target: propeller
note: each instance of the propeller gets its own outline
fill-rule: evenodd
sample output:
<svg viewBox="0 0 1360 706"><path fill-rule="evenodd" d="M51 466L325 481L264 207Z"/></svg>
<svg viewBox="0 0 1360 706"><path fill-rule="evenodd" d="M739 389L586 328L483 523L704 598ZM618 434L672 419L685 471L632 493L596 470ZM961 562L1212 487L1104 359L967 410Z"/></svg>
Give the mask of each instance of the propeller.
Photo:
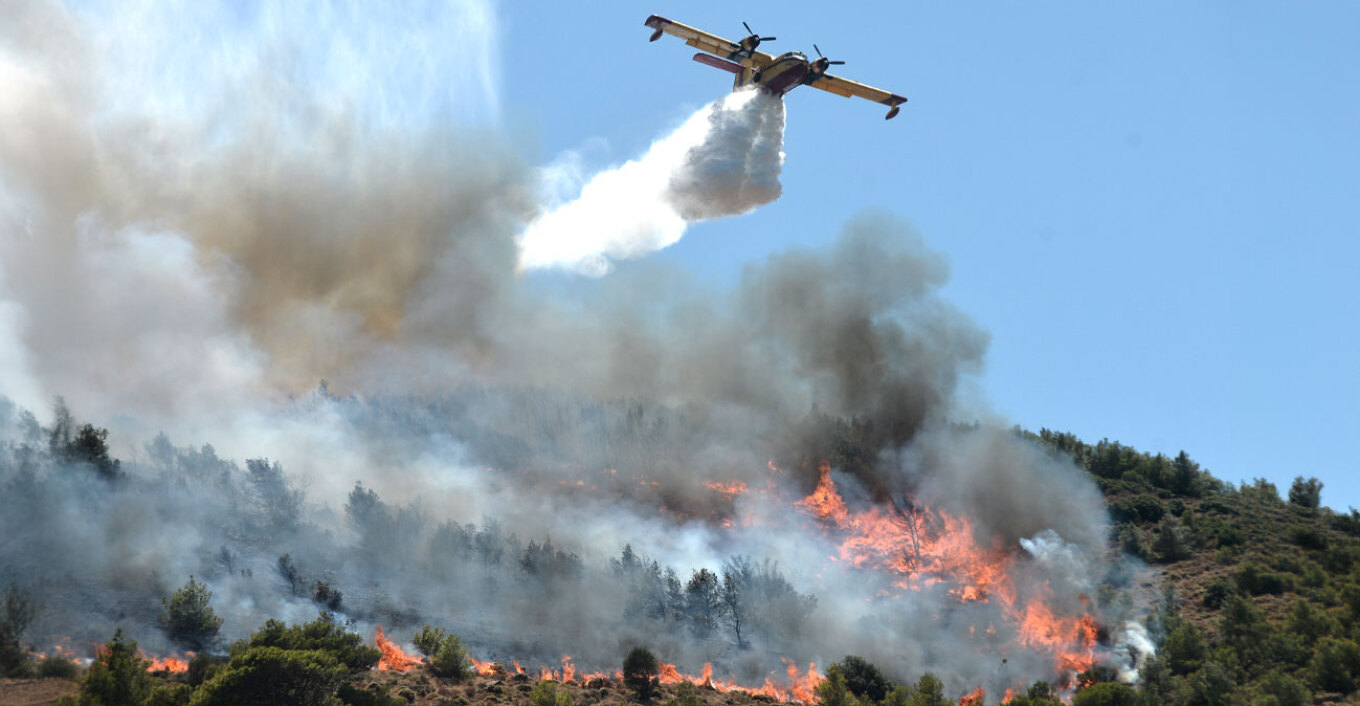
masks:
<svg viewBox="0 0 1360 706"><path fill-rule="evenodd" d="M767 37L759 37L749 26L744 20L743 25L747 31L749 35L754 37L757 39L757 43L763 41L775 41L777 38L773 36Z"/></svg>
<svg viewBox="0 0 1360 706"><path fill-rule="evenodd" d="M846 62L842 60L833 61L826 58L814 42L814 49L817 53L820 60L821 60L827 65L844 65Z"/></svg>

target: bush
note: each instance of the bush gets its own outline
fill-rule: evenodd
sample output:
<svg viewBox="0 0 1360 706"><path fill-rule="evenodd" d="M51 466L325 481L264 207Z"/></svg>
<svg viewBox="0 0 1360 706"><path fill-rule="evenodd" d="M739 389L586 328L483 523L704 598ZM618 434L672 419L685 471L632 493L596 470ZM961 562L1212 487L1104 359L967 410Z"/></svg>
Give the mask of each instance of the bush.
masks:
<svg viewBox="0 0 1360 706"><path fill-rule="evenodd" d="M188 583L168 598L162 600L163 610L159 617L160 623L170 639L188 649L201 651L213 643L223 622L222 618L216 616L209 604L213 595L204 584L197 582L191 574Z"/></svg>
<svg viewBox="0 0 1360 706"><path fill-rule="evenodd" d="M60 655L55 654L46 656L38 662L37 673L39 677L48 678L75 679L78 675L78 666L69 659Z"/></svg>
<svg viewBox="0 0 1360 706"><path fill-rule="evenodd" d="M1204 607L1216 610L1221 607L1225 600L1234 593L1234 588L1226 582L1221 580L1216 580L1207 586L1206 590L1201 602Z"/></svg>
<svg viewBox="0 0 1360 706"><path fill-rule="evenodd" d="M1111 515L1117 522L1156 522L1162 518L1164 513L1164 508L1161 502L1155 497L1145 494L1140 494L1121 498L1110 504L1109 509Z"/></svg>
<svg viewBox="0 0 1360 706"><path fill-rule="evenodd" d="M1293 586L1288 577L1263 570L1252 562L1246 562L1239 568L1234 577L1240 590L1251 595L1273 594L1281 594Z"/></svg>
<svg viewBox="0 0 1360 706"><path fill-rule="evenodd" d="M639 700L644 702L650 700L659 687L659 664L654 654L642 647L634 647L625 659L622 666L623 680L624 684L634 692Z"/></svg>
<svg viewBox="0 0 1360 706"><path fill-rule="evenodd" d="M705 702L699 692L698 687L688 681L683 681L677 686L676 693L676 697L667 703L666 706L705 706ZM537 703L533 706L539 706Z"/></svg>
<svg viewBox="0 0 1360 706"><path fill-rule="evenodd" d="M1139 702L1138 694L1132 687L1116 682L1101 682L1090 686L1078 692L1073 700L1073 706L1137 706Z"/></svg>
<svg viewBox="0 0 1360 706"><path fill-rule="evenodd" d="M111 640L98 650L97 656L87 672L77 699L78 703L84 705L140 704L150 696L153 680L146 671L149 662L138 657L136 641L124 641L120 627Z"/></svg>
<svg viewBox="0 0 1360 706"><path fill-rule="evenodd" d="M467 679L471 674L470 662L465 648L458 637L441 629L425 625L414 639L417 649L428 658L430 671L437 676L457 682Z"/></svg>
<svg viewBox="0 0 1360 706"><path fill-rule="evenodd" d="M336 692L348 674L346 667L338 661L332 653L321 650L290 650L269 646L235 651L227 667L198 689L191 702L192 706L232 706L238 704L289 704L299 706L333 706Z"/></svg>
<svg viewBox="0 0 1360 706"><path fill-rule="evenodd" d="M552 681L539 681L530 693L530 706L573 706L574 700L570 693L563 689L559 689Z"/></svg>
<svg viewBox="0 0 1360 706"><path fill-rule="evenodd" d="M298 626L288 626L276 620L270 620L246 641L236 643L232 648L233 659L238 652L257 647L277 647L284 650L303 651L317 650L327 653L353 673L365 672L375 666L381 657L381 653L378 649L364 645L361 636L347 631L337 624L323 620L317 620Z"/></svg>
<svg viewBox="0 0 1360 706"><path fill-rule="evenodd" d="M892 688L892 683L879 668L860 657L851 655L845 657L839 664L839 668L845 679L846 686L856 697L866 697L870 701L875 703L883 700Z"/></svg>

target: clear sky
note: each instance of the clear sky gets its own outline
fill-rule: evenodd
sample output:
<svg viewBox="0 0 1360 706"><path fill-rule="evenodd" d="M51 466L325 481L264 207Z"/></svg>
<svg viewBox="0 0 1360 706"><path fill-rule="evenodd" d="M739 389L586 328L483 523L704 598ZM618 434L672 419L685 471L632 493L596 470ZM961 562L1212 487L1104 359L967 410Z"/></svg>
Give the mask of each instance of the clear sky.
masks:
<svg viewBox="0 0 1360 706"><path fill-rule="evenodd" d="M603 164L634 157L691 112L730 88L730 75L689 61L693 50L670 36L650 44L642 21L653 12L736 40L743 21L778 40L761 49L811 51L814 41L832 58L849 61L836 73L910 97L899 118L885 123L881 107L804 88L789 95L782 199L748 216L694 225L681 242L658 255L720 282L736 278L742 265L792 246L828 243L848 218L864 209L882 209L910 222L952 265L946 296L994 336L978 394L1011 423L1073 432L1090 443L1106 437L1152 452L1186 452L1219 477L1232 481L1264 476L1285 490L1296 474L1324 480L1323 503L1342 510L1360 504L1360 464L1349 446L1360 433L1360 96L1360 5L1345 2L867 3L589 2L516 0L498 4L500 121L537 164L574 149Z"/></svg>

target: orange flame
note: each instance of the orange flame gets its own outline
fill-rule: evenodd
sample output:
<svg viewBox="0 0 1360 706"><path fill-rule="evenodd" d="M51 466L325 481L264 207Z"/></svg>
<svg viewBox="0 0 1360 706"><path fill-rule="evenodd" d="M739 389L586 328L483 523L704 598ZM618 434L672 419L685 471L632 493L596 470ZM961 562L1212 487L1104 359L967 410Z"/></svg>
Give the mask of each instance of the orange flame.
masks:
<svg viewBox="0 0 1360 706"><path fill-rule="evenodd" d="M150 657L138 647L138 657L147 661L146 671L153 672L184 673L188 671L188 661L194 657L194 651L186 652L184 658L174 656L158 657ZM65 658L65 654L58 652Z"/></svg>
<svg viewBox="0 0 1360 706"><path fill-rule="evenodd" d="M875 507L862 511L851 511L835 486L828 463L819 464L820 478L814 491L797 503L842 537L837 555L831 558L859 569L886 570L898 576L893 585L900 589L917 590L941 584L949 596L961 603L999 601L1007 618L1014 623L1022 643L1052 655L1058 673L1079 672L1095 664L1096 620L1086 611L1073 615L1057 615L1040 594L1020 601L1011 575L1015 556L994 540L991 547L978 544L972 523L944 511L913 505L904 509ZM996 637L995 625L987 626L986 636ZM970 634L976 635L975 626L969 626Z"/></svg>
<svg viewBox="0 0 1360 706"><path fill-rule="evenodd" d="M407 654L398 646L386 638L381 625L375 627L375 644L381 652L381 656L376 668L380 670L388 670L402 672L406 672L418 665L421 660Z"/></svg>
<svg viewBox="0 0 1360 706"><path fill-rule="evenodd" d="M959 702L959 706L983 706L986 693L982 687L978 687L973 691L961 698Z"/></svg>
<svg viewBox="0 0 1360 706"><path fill-rule="evenodd" d="M747 483L740 481L710 481L705 484L707 488L721 494L732 496L740 495L746 492L748 488Z"/></svg>

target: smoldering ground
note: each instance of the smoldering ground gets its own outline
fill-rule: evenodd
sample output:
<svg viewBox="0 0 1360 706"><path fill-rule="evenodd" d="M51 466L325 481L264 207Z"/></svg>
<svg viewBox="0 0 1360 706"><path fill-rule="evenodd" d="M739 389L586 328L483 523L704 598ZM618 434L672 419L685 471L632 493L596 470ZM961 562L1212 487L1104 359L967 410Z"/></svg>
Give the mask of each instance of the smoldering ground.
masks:
<svg viewBox="0 0 1360 706"><path fill-rule="evenodd" d="M191 65L198 92L185 99L175 86L129 92L131 61L107 50L131 31L157 36L144 50L184 56L154 6L113 27L47 3L8 3L0 48L0 352L4 381L0 573L44 598L32 639L105 640L119 624L152 649L172 649L155 624L162 598L193 574L208 583L229 640L272 618L301 621L328 607L363 630L382 622L399 639L426 621L452 628L485 655L549 661L566 652L588 666L612 667L636 640L691 669L710 659L741 678L760 678L786 658L826 663L848 653L864 654L904 680L930 668L959 689L1049 677L1051 659L1003 635L979 643L966 628L999 617L988 603L959 604L939 590L879 600L893 581L831 560L835 536L790 503L814 488L819 461L833 459L848 502L864 508L912 498L976 518L979 542L1001 541L1016 556L1020 582L1049 581L1056 605L1073 611L1110 570L1101 498L1076 469L992 428L957 427L959 380L979 371L988 336L937 294L948 269L905 224L879 213L853 217L830 248L783 252L747 266L733 288L716 292L646 260L550 292L520 272L524 228L549 212L536 175L487 123L445 121L447 100L425 97L429 111L393 119L361 108L379 83L289 81L370 46L364 26L327 13L327 45L309 46L282 10L267 12ZM725 563L759 600L743 638L696 614L686 586L698 568L721 573ZM69 450L50 409L60 394L79 417L106 428L123 477L109 482ZM686 149L696 169L667 176L665 193L682 220L739 211L698 195L710 181L683 176L724 170L723 154ZM490 22L489 8L472 2L447 7L432 26L400 28L414 34ZM1046 558L1020 544L1054 531L1067 570L1045 573ZM778 128L767 106L735 122L747 137ZM779 146L769 136L746 141L759 156L731 163L769 165ZM458 98L496 112L475 74ZM752 203L777 196L777 170L748 195ZM731 496L708 487L719 480L770 491ZM344 594L333 606L318 594L318 581ZM421 94L421 75L397 81ZM459 62L435 54L435 69Z"/></svg>

